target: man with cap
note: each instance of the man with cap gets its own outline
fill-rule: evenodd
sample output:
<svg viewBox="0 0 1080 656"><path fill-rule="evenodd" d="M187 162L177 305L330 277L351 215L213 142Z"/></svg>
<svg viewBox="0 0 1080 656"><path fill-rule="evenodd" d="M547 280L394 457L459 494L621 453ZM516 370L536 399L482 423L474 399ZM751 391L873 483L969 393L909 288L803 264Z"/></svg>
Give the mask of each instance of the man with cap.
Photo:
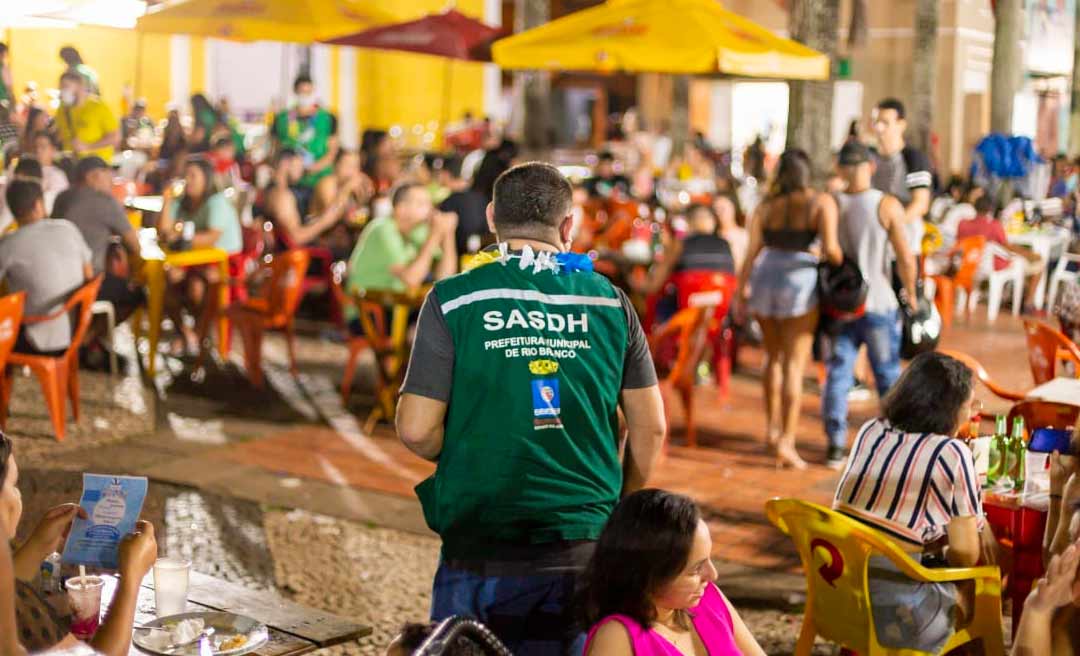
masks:
<svg viewBox="0 0 1080 656"><path fill-rule="evenodd" d="M846 183L846 191L837 195L839 212L838 235L844 257L857 265L868 287L864 315L843 325L833 339L831 351L827 360L827 378L822 400L825 429L829 440L827 463L834 468L844 465L847 454L847 396L854 380L854 367L860 347L866 345L879 397L884 397L901 372L899 352L900 339L899 304L892 283L892 255L893 251L903 291L909 299L915 299L916 262L906 239L904 207L896 198L870 186L875 167L869 148L856 141L850 141L841 148L838 162L841 175Z"/></svg>
<svg viewBox="0 0 1080 656"><path fill-rule="evenodd" d="M511 168L498 177L486 217L499 243L478 254L479 267L436 283L421 308L414 346L397 413L398 436L411 451L438 464L434 475L416 487L428 525L442 537L442 559L433 585L432 620L461 615L480 619L517 655L581 653L585 635L575 621L571 603L578 581L604 525L619 498L644 486L658 457L665 432L663 405L646 339L629 299L593 270L587 256L567 252L573 223L571 185L549 164L529 163ZM625 449L621 449L619 409L629 429Z"/></svg>
<svg viewBox="0 0 1080 656"><path fill-rule="evenodd" d="M96 155L79 160L75 172L75 185L57 196L51 217L66 219L76 226L91 249L94 274L105 272L106 276L99 291L98 299L114 304L118 321L122 321L143 302L144 294L142 288L132 285L128 279L119 276L108 265L109 248L121 248L130 257L138 254L140 249L136 232L119 203L111 194L112 168Z"/></svg>

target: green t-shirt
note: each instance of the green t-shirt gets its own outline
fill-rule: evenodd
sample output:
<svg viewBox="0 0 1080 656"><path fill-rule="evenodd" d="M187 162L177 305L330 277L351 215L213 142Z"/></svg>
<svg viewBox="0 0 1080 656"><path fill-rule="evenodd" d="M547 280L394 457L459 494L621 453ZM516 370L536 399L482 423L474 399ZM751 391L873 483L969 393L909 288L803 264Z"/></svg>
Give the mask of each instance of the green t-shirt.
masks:
<svg viewBox="0 0 1080 656"><path fill-rule="evenodd" d="M214 246L232 254L239 253L243 248L243 239L240 221L235 206L221 192L213 195L192 215L183 210L179 199L173 200L173 216L176 221L191 221L195 223L196 231L200 232L212 229L220 231L220 235Z"/></svg>
<svg viewBox="0 0 1080 656"><path fill-rule="evenodd" d="M430 233L430 226L426 223L419 225L406 235L401 234L394 217L381 217L370 222L364 229L350 258L348 272L347 291L352 294L366 289L397 292L406 292L406 284L389 270L394 266L407 265L415 259Z"/></svg>
<svg viewBox="0 0 1080 656"><path fill-rule="evenodd" d="M330 137L336 134L336 119L331 113L319 107L311 116L300 116L296 110L282 111L276 115L273 126L273 136L281 146L293 149L301 154L306 168L324 156L328 151ZM312 187L321 179L332 172L332 166L328 166L321 170L307 174L297 183L304 187Z"/></svg>

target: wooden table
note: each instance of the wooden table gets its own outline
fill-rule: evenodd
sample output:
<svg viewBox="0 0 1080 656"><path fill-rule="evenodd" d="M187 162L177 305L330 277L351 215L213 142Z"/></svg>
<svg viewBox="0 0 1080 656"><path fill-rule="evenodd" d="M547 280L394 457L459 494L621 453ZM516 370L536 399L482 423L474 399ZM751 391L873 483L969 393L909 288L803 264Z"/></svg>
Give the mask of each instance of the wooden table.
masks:
<svg viewBox="0 0 1080 656"><path fill-rule="evenodd" d="M1027 393L1026 399L1058 403L1080 407L1080 379L1059 377L1034 388Z"/></svg>
<svg viewBox="0 0 1080 656"><path fill-rule="evenodd" d="M164 309L164 299L166 288L166 269L170 267L188 267L210 265L218 265L222 283L219 287L219 307L226 308L229 302L229 286L228 252L217 248L202 248L175 252L163 250L158 243L156 230L149 228L139 231L143 267L142 271L148 291L147 309L149 326L149 351L147 371L152 380L156 370L156 358ZM229 321L223 311L219 317L219 336L229 335ZM228 339L220 338L218 346L221 357L227 357ZM141 317L136 316L132 326L139 327Z"/></svg>
<svg viewBox="0 0 1080 656"><path fill-rule="evenodd" d="M266 624L269 629L269 642L254 653L260 656L293 656L353 641L371 634L372 628L332 614L288 601L271 592L254 591L198 572L192 572L189 586L187 612L220 611L244 615ZM136 625L156 619L152 571L143 581L136 610ZM102 605L104 611L115 592L117 579L107 576ZM129 654L143 656L143 652L132 644Z"/></svg>

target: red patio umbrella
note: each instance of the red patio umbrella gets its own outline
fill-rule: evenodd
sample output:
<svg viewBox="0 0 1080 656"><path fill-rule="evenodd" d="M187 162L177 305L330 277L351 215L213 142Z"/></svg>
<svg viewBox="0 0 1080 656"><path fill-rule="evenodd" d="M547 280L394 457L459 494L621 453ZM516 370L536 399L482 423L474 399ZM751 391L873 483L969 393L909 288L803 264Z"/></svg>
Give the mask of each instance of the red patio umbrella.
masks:
<svg viewBox="0 0 1080 656"><path fill-rule="evenodd" d="M491 61L490 44L496 39L506 35L505 31L469 17L452 8L444 13L428 15L416 20L382 26L354 34L324 41L329 44L403 51L440 56L455 59L478 61Z"/></svg>
<svg viewBox="0 0 1080 656"><path fill-rule="evenodd" d="M491 44L496 40L507 35L506 31L465 15L454 9L450 9L442 13L428 15L415 20L387 25L324 41L328 44L409 52L439 56L447 59L444 75L444 96L442 105L442 126L444 136L447 123L452 85L452 63L453 59L481 62L491 62Z"/></svg>

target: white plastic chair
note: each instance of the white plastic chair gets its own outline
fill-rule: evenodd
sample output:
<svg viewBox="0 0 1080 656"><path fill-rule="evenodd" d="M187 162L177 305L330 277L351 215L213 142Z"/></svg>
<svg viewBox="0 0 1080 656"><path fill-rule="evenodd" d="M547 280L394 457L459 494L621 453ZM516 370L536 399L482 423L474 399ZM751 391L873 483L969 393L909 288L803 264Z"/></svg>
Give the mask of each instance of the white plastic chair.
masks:
<svg viewBox="0 0 1080 656"><path fill-rule="evenodd" d="M114 342L115 320L115 309L112 303L108 301L95 301L91 307L91 315L104 315L106 320L106 333L109 351L110 375L116 375L118 372L118 365Z"/></svg>
<svg viewBox="0 0 1080 656"><path fill-rule="evenodd" d="M994 242L987 242L980 269L979 281L988 282L988 320L992 322L996 320L999 312L1004 289L1007 284L1012 284L1012 316L1019 316L1021 308L1025 277L1025 268L1024 259ZM967 301L969 312L979 303L980 292L977 286ZM994 270L994 256L1009 259L1009 264L1005 269ZM963 302L958 293L958 304Z"/></svg>
<svg viewBox="0 0 1080 656"><path fill-rule="evenodd" d="M1047 306L1050 310L1054 309L1057 299L1057 295L1060 285L1069 280L1075 280L1080 281L1080 271L1069 271L1067 267L1069 263L1080 264L1080 254L1063 253L1059 259L1051 276L1049 286L1049 294L1047 298Z"/></svg>

